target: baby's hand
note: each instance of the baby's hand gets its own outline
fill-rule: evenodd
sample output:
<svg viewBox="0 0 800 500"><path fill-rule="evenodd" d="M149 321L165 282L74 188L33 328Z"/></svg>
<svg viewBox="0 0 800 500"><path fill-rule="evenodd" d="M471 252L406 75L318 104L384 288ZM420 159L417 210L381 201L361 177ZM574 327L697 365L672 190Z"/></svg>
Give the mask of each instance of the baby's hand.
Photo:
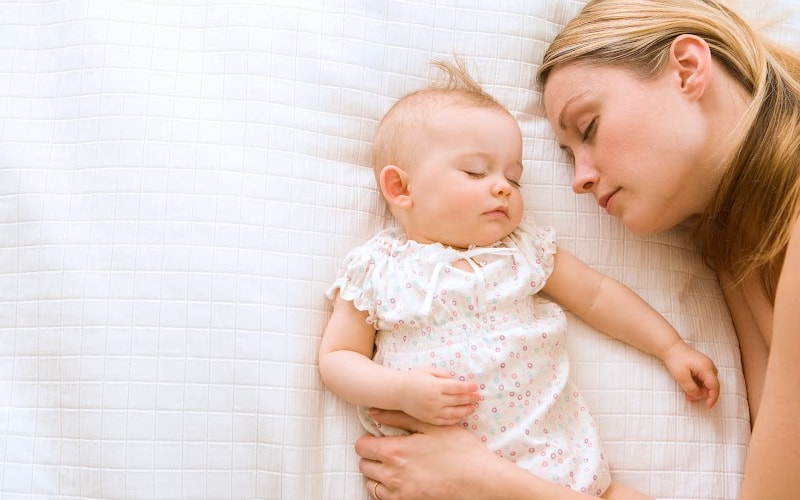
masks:
<svg viewBox="0 0 800 500"><path fill-rule="evenodd" d="M400 407L406 413L425 422L436 425L452 425L458 423L465 417L475 411L475 405L480 399L477 383L460 381L452 378L450 373L445 370L429 368L407 371L402 378L402 387L400 391Z"/></svg>
<svg viewBox="0 0 800 500"><path fill-rule="evenodd" d="M685 392L687 400L694 401L705 399L707 408L713 407L719 397L720 387L717 368L709 357L686 344L685 342L680 341L671 347L664 358L665 364L669 371Z"/></svg>

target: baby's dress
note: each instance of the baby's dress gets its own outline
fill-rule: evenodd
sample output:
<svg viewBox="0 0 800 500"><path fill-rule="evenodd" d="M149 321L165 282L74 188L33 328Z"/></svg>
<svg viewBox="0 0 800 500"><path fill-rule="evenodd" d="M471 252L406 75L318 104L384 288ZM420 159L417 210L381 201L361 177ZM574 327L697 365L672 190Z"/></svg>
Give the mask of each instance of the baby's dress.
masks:
<svg viewBox="0 0 800 500"><path fill-rule="evenodd" d="M462 251L436 244L422 244L407 240L401 229L386 229L348 254L328 295L331 299L338 290L342 298L353 302L357 309L368 312L368 321L377 328L375 362L399 370L426 367L444 368L457 378L478 383L482 398L476 411L461 422L490 449L539 476L575 490L599 495L610 485L610 473L600 445L595 423L569 375L569 363L565 340L566 316L559 306L538 294L552 270L556 248L553 231L525 224L492 247L475 247ZM396 434L398 430L376 425L361 407L358 413L366 429L375 435ZM472 268L468 272L453 265L462 259Z"/></svg>

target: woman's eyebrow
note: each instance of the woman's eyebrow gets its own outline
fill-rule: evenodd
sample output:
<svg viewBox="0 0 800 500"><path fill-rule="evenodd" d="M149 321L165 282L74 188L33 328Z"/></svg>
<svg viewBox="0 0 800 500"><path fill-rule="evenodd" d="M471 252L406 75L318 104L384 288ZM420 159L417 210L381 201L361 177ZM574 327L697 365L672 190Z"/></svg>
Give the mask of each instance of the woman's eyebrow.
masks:
<svg viewBox="0 0 800 500"><path fill-rule="evenodd" d="M586 96L589 92L591 91L587 90L579 94L574 95L567 100L561 110L558 120L558 125L562 130L566 130L565 117L567 113L569 108L578 100Z"/></svg>

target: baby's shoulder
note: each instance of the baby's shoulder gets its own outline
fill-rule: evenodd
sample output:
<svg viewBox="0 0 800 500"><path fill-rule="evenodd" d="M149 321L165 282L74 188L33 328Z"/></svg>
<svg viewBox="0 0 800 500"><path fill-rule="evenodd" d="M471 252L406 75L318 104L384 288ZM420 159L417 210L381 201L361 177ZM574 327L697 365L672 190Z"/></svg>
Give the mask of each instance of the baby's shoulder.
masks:
<svg viewBox="0 0 800 500"><path fill-rule="evenodd" d="M517 247L524 251L533 248L550 252L555 252L556 240L556 235L553 227L538 224L526 218L521 223L503 242L506 246Z"/></svg>
<svg viewBox="0 0 800 500"><path fill-rule="evenodd" d="M405 233L398 228L389 228L381 231L359 245L350 250L344 260L346 265L352 265L355 263L367 264L368 263L375 264L397 258L399 249L400 251L406 243Z"/></svg>

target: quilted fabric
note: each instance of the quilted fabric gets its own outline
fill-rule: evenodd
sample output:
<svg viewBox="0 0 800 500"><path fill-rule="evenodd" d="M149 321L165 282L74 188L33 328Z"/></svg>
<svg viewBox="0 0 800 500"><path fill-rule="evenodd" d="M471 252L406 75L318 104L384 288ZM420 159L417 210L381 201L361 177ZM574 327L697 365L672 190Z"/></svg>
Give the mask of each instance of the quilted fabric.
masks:
<svg viewBox="0 0 800 500"><path fill-rule="evenodd" d="M378 119L399 95L423 85L433 73L429 60L461 56L484 87L513 111L525 135L523 190L530 215L556 228L560 245L631 286L671 320L688 341L710 355L718 364L724 392L714 411L687 402L659 362L571 320L569 339L575 378L595 413L615 477L661 498L736 498L750 429L737 344L715 277L699 262L683 228L645 239L636 238L569 189L571 172L540 112L532 78L547 42L580 7L581 1L505 2L446 0L329 1L247 0L11 0L0 3L0 351L0 495L4 498L252 498L367 499L352 444L361 432L354 409L323 389L316 370L316 349L331 306L323 295L345 253L389 223L368 165L370 140ZM781 15L774 34L797 41L799 0L780 0L772 10L753 10L755 16Z"/></svg>

